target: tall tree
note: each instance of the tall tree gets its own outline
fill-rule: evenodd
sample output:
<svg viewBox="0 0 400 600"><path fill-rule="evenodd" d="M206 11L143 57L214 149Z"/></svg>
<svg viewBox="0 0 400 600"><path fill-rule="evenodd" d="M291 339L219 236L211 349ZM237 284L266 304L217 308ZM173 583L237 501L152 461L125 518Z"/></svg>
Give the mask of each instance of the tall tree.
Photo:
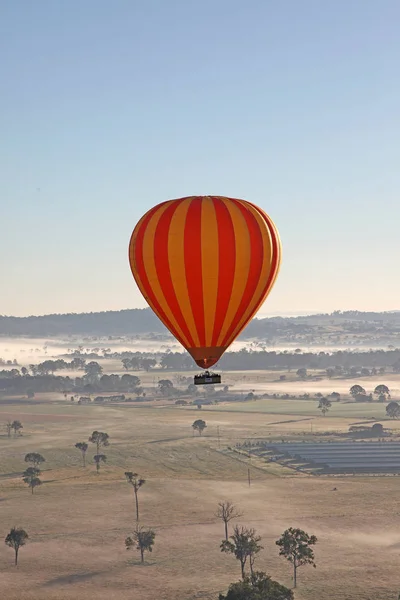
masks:
<svg viewBox="0 0 400 600"><path fill-rule="evenodd" d="M293 591L271 579L271 577L262 572L256 572L249 576L245 576L244 580L230 585L227 595L219 594L219 600L294 600Z"/></svg>
<svg viewBox="0 0 400 600"><path fill-rule="evenodd" d="M328 398L324 397L320 398L318 408L319 409L320 409L323 415L324 416L325 416L331 406L331 402Z"/></svg>
<svg viewBox="0 0 400 600"><path fill-rule="evenodd" d="M135 497L136 509L136 521L139 522L139 514L138 493L139 489L146 483L145 479L139 477L138 473L129 472L125 472L125 476L127 481L133 488Z"/></svg>
<svg viewBox="0 0 400 600"><path fill-rule="evenodd" d="M33 495L34 492L34 488L39 486L43 483L42 482L39 477L41 473L40 469L36 467L28 467L24 472L22 476L24 483L26 483L31 489Z"/></svg>
<svg viewBox="0 0 400 600"><path fill-rule="evenodd" d="M234 504L229 501L219 502L215 515L218 518L222 520L224 524L225 534L225 540L228 541L228 525L230 521L236 518L243 516L243 513L239 512L236 508Z"/></svg>
<svg viewBox="0 0 400 600"><path fill-rule="evenodd" d="M6 425L7 437L9 438L11 437L12 423L11 421L7 421Z"/></svg>
<svg viewBox="0 0 400 600"><path fill-rule="evenodd" d="M298 567L308 564L310 564L315 568L313 545L317 544L317 539L315 535L311 535L311 536L301 529L288 528L276 542L280 549L279 555L285 557L289 562L293 564L293 572L294 588L296 588L297 582L297 571Z"/></svg>
<svg viewBox="0 0 400 600"><path fill-rule="evenodd" d="M8 534L5 539L5 544L10 547L14 549L15 555L15 566L19 565L18 564L18 557L19 549L26 544L27 539L29 537L27 533L24 529L20 528L13 527Z"/></svg>
<svg viewBox="0 0 400 600"><path fill-rule="evenodd" d="M96 454L94 457L94 461L96 464L96 472L99 473L100 469L100 463L102 462L106 463L107 459L107 456L103 454Z"/></svg>
<svg viewBox="0 0 400 600"><path fill-rule="evenodd" d="M197 430L198 431L200 436L201 436L203 431L207 426L205 421L203 420L199 419L195 421L194 422L192 425L193 430L195 431Z"/></svg>
<svg viewBox="0 0 400 600"><path fill-rule="evenodd" d="M80 442L75 444L75 448L76 448L81 451L83 463L83 467L86 467L86 453L88 448L88 444L85 442Z"/></svg>
<svg viewBox="0 0 400 600"><path fill-rule="evenodd" d="M141 562L144 563L144 553L148 551L148 552L152 552L155 540L156 533L152 529L141 527L137 527L135 531L132 536L126 538L125 543L127 550L136 547L136 549L140 551L141 557Z"/></svg>
<svg viewBox="0 0 400 600"><path fill-rule="evenodd" d="M96 445L96 454L99 455L100 453L100 448L109 446L109 435L106 433L97 431L93 431L92 435L90 436L88 441Z"/></svg>
<svg viewBox="0 0 400 600"><path fill-rule="evenodd" d="M18 420L14 420L12 423L12 428L14 431L14 435L17 436L17 434L21 434L21 429L23 429L23 427L22 423Z"/></svg>
<svg viewBox="0 0 400 600"><path fill-rule="evenodd" d="M99 379L101 375L103 370L101 366L96 362L92 361L90 362L84 366L85 376L87 380L90 384L92 384L96 383Z"/></svg>
<svg viewBox="0 0 400 600"><path fill-rule="evenodd" d="M249 562L250 570L253 574L253 568L256 555L264 548L260 545L261 537L257 535L255 529L249 529L245 527L236 525L232 536L227 540L222 541L220 548L222 552L233 554L238 561L240 562L242 579L245 579L245 567L248 560Z"/></svg>
<svg viewBox="0 0 400 600"><path fill-rule="evenodd" d="M38 467L43 463L45 462L45 459L41 454L33 452L25 455L25 462L29 462L33 464L35 466L33 467Z"/></svg>

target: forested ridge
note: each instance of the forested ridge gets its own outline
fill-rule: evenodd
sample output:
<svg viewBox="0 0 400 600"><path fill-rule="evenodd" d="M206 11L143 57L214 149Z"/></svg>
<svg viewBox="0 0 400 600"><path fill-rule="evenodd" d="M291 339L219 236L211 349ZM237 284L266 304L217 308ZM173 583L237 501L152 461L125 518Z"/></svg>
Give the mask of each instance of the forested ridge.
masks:
<svg viewBox="0 0 400 600"><path fill-rule="evenodd" d="M0 336L34 336L38 337L64 335L88 335L107 336L130 335L149 333L156 333L165 334L169 332L149 308L85 313L53 314L38 316L17 317L11 316L0 316ZM319 327L339 327L354 333L369 333L377 331L381 333L400 331L400 312L375 313L371 312L350 311L344 312L336 311L330 314L320 314L297 317L275 317L254 319L243 332L242 337L268 337L279 332L308 334L315 333Z"/></svg>

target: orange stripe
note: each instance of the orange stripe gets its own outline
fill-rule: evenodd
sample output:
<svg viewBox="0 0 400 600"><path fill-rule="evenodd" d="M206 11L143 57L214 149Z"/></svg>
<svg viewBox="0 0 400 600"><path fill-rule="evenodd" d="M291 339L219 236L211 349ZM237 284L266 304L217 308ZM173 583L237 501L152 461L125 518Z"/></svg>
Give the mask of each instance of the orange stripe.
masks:
<svg viewBox="0 0 400 600"><path fill-rule="evenodd" d="M237 200L232 200L239 208L245 219L249 233L250 243L250 264L248 277L246 286L237 311L227 332L222 345L226 345L226 342L234 332L241 320L255 293L262 269L264 255L263 254L263 242L262 235L259 224L257 223L256 219L247 206L243 203Z"/></svg>
<svg viewBox="0 0 400 600"><path fill-rule="evenodd" d="M194 352L197 346L201 355L198 365L214 363L217 358L216 353L229 346L244 328L265 300L271 290L279 271L281 252L279 235L273 222L259 207L243 200L217 197L188 197L161 203L146 213L138 223L131 237L129 248L129 259L133 275L141 292L155 313L182 344ZM208 356L209 347L216 349Z"/></svg>
<svg viewBox="0 0 400 600"><path fill-rule="evenodd" d="M184 250L186 278L190 302L198 334L200 346L205 346L205 332L204 313L203 290L202 258L201 247L201 197L194 197L188 209L186 220L184 235Z"/></svg>
<svg viewBox="0 0 400 600"><path fill-rule="evenodd" d="M245 202L251 212L255 217L259 224L263 239L263 252L264 256L263 265L258 284L248 308L232 334L227 341L226 345L230 345L241 333L255 313L265 300L272 287L277 275L279 265L280 249L280 245L276 230L269 218L253 204Z"/></svg>
<svg viewBox="0 0 400 600"><path fill-rule="evenodd" d="M218 230L215 210L213 200L209 197L204 197L202 201L201 226L201 242L202 262L203 284L204 312L205 334L205 346L211 346L214 327L216 309L218 292L218 282L219 265L217 260L219 249Z"/></svg>
<svg viewBox="0 0 400 600"><path fill-rule="evenodd" d="M217 346L221 346L228 330L236 314L246 286L250 267L250 244L249 233L246 222L239 208L229 199L222 199L228 209L231 216L234 229L235 243L236 250L235 273L231 296L223 326L219 335Z"/></svg>
<svg viewBox="0 0 400 600"><path fill-rule="evenodd" d="M168 259L171 277L172 282L181 313L187 326L194 345L200 346L197 330L192 311L188 290L185 267L184 244L184 235L187 212L193 198L188 197L181 200L176 209L172 217L169 231L168 250Z"/></svg>
<svg viewBox="0 0 400 600"><path fill-rule="evenodd" d="M218 261L219 269L218 292L213 335L211 345L216 346L224 321L227 311L232 290L235 272L236 254L234 231L232 220L230 213L226 206L220 197L213 197L217 223L219 244L219 252L215 260Z"/></svg>
<svg viewBox="0 0 400 600"><path fill-rule="evenodd" d="M154 252L155 238L155 234L160 218L168 207L170 202L159 208L157 212L153 214L148 223L144 233L143 242L143 258L144 268L151 288L158 303L171 325L174 331L173 333L185 347L189 346L188 340L179 326L175 317L167 303L157 275Z"/></svg>
<svg viewBox="0 0 400 600"><path fill-rule="evenodd" d="M181 201L171 201L161 216L155 231L154 242L154 259L158 280L166 302L170 311L191 347L194 343L180 308L172 282L170 266L169 253L170 226L174 214ZM181 235L183 236L183 230Z"/></svg>

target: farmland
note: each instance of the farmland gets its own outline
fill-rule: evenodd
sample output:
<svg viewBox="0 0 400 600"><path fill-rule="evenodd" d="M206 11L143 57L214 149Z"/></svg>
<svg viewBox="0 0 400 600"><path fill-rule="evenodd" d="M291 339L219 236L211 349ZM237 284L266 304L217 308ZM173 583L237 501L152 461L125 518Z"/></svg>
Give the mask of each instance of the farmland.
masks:
<svg viewBox="0 0 400 600"><path fill-rule="evenodd" d="M214 515L217 502L227 498L238 504L244 513L239 522L254 527L261 534L264 548L257 565L285 584L291 586L291 569L278 556L274 542L286 527L299 526L319 536L316 552L317 570L303 569L296 600L327 600L333 597L385 600L400 587L395 577L400 536L393 528L390 515L396 510L398 479L394 477L316 477L255 457L250 460L233 448L249 439L311 439L329 431L333 437L346 432L349 425L375 411L385 412L382 405L335 404L325 418L316 410L316 401L271 399L203 407L201 415L208 425L202 437L193 435L191 425L199 411L193 406L178 408L166 400L142 406L78 406L51 394L36 397L32 404L3 399L0 406L0 420L19 417L24 424L23 437L0 437L1 493L1 527L4 534L15 522L27 530L31 540L22 550L16 579L9 548L0 545L2 589L10 600L22 599L123 598L132 589L140 589L140 599L191 600L200 598L212 600L239 576L237 562L218 551L223 529ZM132 493L124 478L124 470L135 470L147 479L141 495L141 522L156 529L155 549L142 567L135 552L127 553L123 542L134 526L134 505ZM91 453L85 470L73 444L88 437L95 428L110 434L106 464L96 476ZM32 496L20 480L25 452L39 451L46 457L42 485ZM396 438L399 422L383 420ZM246 479L249 464L251 469L251 487ZM198 569L198 555L202 555L202 570ZM336 560L339 549L342 561Z"/></svg>
<svg viewBox="0 0 400 600"><path fill-rule="evenodd" d="M293 584L290 566L279 556L275 542L287 527L299 527L319 538L315 549L317 569L301 569L295 600L326 600L337 597L352 600L388 600L400 591L400 579L396 575L400 536L393 527L393 516L397 511L400 420L387 417L388 397L380 401L374 391L379 384L389 387L392 401L400 400L400 375L390 368L365 375L338 370L329 378L325 368L308 367L306 376L290 368L223 370L221 387L194 390L189 387L195 371L159 367L157 363L170 349L151 339L141 347L156 357L153 369L127 371L120 358L139 352L139 341L108 341L112 351L97 352L98 341L85 341L85 348L75 351L80 340L3 338L0 352L5 358L4 381L19 384L11 394L5 386L0 396L0 526L3 538L14 524L24 528L30 537L20 552L19 565L15 570L11 549L0 543L0 575L3 593L9 600L64 600L139 598L143 600L216 600L241 573L236 560L220 551L224 525L214 516L218 502L231 500L244 515L234 523L256 528L264 547L255 565L289 588ZM125 539L136 529L134 492L123 474L130 470L147 480L139 492L140 523L156 532L154 549L141 566L139 553L125 548ZM45 458L40 476L42 484L32 493L22 479L26 454L37 452ZM102 450L107 458L97 474L94 462L95 446L88 441L94 430L108 433L110 444ZM62 358L67 371L35 376L35 364ZM384 442L356 437L378 422L384 430ZM101 366L100 374L88 381L83 365L94 360ZM348 390L356 384L365 390L367 401L357 402ZM122 377L140 381L137 395L125 390ZM24 429L8 436L5 425L19 419ZM322 395L333 400L325 416L317 406ZM88 442L85 468L75 443ZM197 418L207 424L201 436L191 426ZM75 355L84 361L73 370L69 362ZM292 353L295 360L314 360L317 355L297 357ZM368 470L353 467L368 460ZM96 403L97 397L106 396L110 402ZM87 403L78 403L81 394L88 396ZM388 360L384 352L373 359ZM43 381L51 390L39 391ZM109 392L110 380L117 388ZM161 392L166 380L168 393ZM18 371L8 380L12 368Z"/></svg>

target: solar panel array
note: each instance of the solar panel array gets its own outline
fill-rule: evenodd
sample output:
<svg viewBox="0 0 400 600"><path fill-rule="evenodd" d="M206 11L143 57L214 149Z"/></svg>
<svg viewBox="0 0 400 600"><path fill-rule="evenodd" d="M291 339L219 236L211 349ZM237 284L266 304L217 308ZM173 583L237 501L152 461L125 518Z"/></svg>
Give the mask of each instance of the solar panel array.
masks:
<svg viewBox="0 0 400 600"><path fill-rule="evenodd" d="M279 459L290 458L306 466L319 469L324 472L339 473L393 473L400 472L400 442L359 442L307 443L287 443L265 444L265 449L271 450Z"/></svg>

